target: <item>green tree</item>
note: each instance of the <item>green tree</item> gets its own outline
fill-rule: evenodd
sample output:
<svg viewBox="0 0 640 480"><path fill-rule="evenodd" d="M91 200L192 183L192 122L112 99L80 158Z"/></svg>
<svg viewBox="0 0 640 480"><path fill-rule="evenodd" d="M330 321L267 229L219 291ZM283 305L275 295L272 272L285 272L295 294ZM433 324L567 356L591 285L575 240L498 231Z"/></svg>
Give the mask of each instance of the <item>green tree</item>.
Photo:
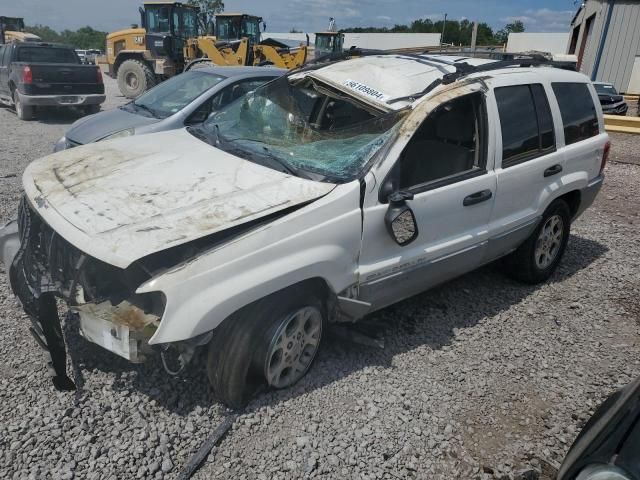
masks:
<svg viewBox="0 0 640 480"><path fill-rule="evenodd" d="M188 0L187 4L191 5L198 6L201 12L206 14L209 19L219 13L223 12L225 7L223 0Z"/></svg>
<svg viewBox="0 0 640 480"><path fill-rule="evenodd" d="M206 17L199 19L200 28L201 32L209 32L211 30L214 20L215 15L224 11L225 6L223 0L188 0L187 4L199 7L200 11Z"/></svg>
<svg viewBox="0 0 640 480"><path fill-rule="evenodd" d="M74 31L68 29L61 32L56 31L47 26L38 24L33 26L26 26L25 30L30 33L37 35L45 42L58 43L64 43L79 49L95 49L104 50L105 46L107 33L96 30L89 26L86 26Z"/></svg>
<svg viewBox="0 0 640 480"><path fill-rule="evenodd" d="M517 20L508 24L502 29L496 33L495 38L496 42L502 44L507 43L508 39L509 33L521 33L525 31L525 27L523 21Z"/></svg>
<svg viewBox="0 0 640 480"><path fill-rule="evenodd" d="M395 25L391 28L383 27L359 27L342 29L341 32L348 33L442 33L443 21L434 22L429 19L418 19L407 25ZM456 45L470 45L471 41L473 26L473 22L465 19L460 21L452 20L447 20L443 42L450 43ZM479 23L478 28L477 45L482 46L489 46L501 43L495 38L493 30L487 23ZM520 22L515 22L510 26L516 31L524 31L524 25Z"/></svg>
<svg viewBox="0 0 640 480"><path fill-rule="evenodd" d="M66 30L60 33L64 43L67 43L77 48L84 49L96 49L103 50L105 49L106 37L107 33L95 30L89 26L85 26L75 31Z"/></svg>
<svg viewBox="0 0 640 480"><path fill-rule="evenodd" d="M44 42L58 43L62 41L59 33L49 27L39 24L32 26L25 26L25 31L36 35L40 37Z"/></svg>

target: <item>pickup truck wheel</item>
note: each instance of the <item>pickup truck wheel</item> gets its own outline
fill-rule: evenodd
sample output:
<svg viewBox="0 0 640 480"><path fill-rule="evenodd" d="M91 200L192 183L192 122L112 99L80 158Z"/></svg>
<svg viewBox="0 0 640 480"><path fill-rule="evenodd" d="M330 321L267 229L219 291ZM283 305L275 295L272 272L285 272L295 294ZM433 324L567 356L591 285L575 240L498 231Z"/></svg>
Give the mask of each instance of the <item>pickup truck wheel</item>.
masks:
<svg viewBox="0 0 640 480"><path fill-rule="evenodd" d="M20 100L18 92L14 90L13 95L13 100L16 113L19 119L27 121L32 120L34 116L33 114L34 110L32 106L24 106Z"/></svg>
<svg viewBox="0 0 640 480"><path fill-rule="evenodd" d="M525 283L534 284L546 281L552 275L564 254L570 233L571 216L569 207L564 200L558 199L551 203L543 215L539 225L527 240L515 252L504 258L504 265L507 273L512 277Z"/></svg>
<svg viewBox="0 0 640 480"><path fill-rule="evenodd" d="M311 366L319 349L326 321L326 314L322 303L300 290L294 288L273 295L253 303L230 317L216 330L209 346L207 366L208 376L215 395L220 401L233 408L239 408L245 405L261 387L284 388L291 386L305 375Z"/></svg>
<svg viewBox="0 0 640 480"><path fill-rule="evenodd" d="M86 115L90 115L98 113L100 110L100 105L88 105L84 107L84 112Z"/></svg>
<svg viewBox="0 0 640 480"><path fill-rule="evenodd" d="M128 98L135 98L139 96L147 90L155 86L156 80L154 72L144 63L138 60L129 59L123 62L118 70L117 76L118 86L121 93Z"/></svg>

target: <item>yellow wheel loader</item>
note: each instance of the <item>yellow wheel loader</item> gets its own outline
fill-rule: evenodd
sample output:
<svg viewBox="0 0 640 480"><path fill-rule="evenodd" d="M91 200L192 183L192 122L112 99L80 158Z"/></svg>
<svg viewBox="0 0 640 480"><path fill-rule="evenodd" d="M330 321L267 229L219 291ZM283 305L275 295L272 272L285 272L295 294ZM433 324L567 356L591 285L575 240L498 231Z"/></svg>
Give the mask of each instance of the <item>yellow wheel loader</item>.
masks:
<svg viewBox="0 0 640 480"><path fill-rule="evenodd" d="M314 54L314 58L317 59L327 55L344 53L344 34L332 31L328 31L326 32L321 32L315 33Z"/></svg>
<svg viewBox="0 0 640 480"><path fill-rule="evenodd" d="M135 98L160 81L199 65L212 64L224 66L273 65L285 68L295 68L306 62L307 48L301 47L293 51L278 42L261 42L260 17L243 14L221 14L216 17L215 36L200 32L199 24L206 24L197 7L171 0L151 0L144 3L144 8L139 8L142 26L111 33L107 36L106 59L97 60L110 76L117 79L120 92L128 98Z"/></svg>
<svg viewBox="0 0 640 480"><path fill-rule="evenodd" d="M32 41L37 42L42 40L39 36L26 32L25 31L24 19L17 17L10 17L0 16L0 44L9 43L13 41L18 41L23 42Z"/></svg>
<svg viewBox="0 0 640 480"><path fill-rule="evenodd" d="M203 36L190 40L185 51L185 58L191 62L187 69L199 64L211 63L223 66L261 66L272 65L276 67L290 69L297 68L306 62L308 49L302 45L293 49L282 43L272 39L262 40L260 25L264 25L263 19L257 16L240 13L225 13L216 15L215 36Z"/></svg>

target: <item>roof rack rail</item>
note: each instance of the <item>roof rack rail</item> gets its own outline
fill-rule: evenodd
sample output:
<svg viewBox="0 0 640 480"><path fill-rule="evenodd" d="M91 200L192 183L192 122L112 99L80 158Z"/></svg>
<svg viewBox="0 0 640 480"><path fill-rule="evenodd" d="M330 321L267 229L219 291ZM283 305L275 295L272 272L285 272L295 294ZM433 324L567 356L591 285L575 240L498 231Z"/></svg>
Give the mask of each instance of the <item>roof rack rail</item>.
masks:
<svg viewBox="0 0 640 480"><path fill-rule="evenodd" d="M396 98L386 101L390 104L405 100L421 98L440 85L448 85L460 79L475 73L492 71L501 69L521 67L525 68L545 66L576 71L574 62L554 61L544 54L539 52L529 53L517 53L513 54L501 52L492 52L501 54L502 59L480 65L472 65L464 61L475 57L467 55L459 55L463 57L455 61L447 61L441 56L455 56L448 52L442 53L425 52L421 53L410 53L401 51L361 49L353 47L349 50L338 54L331 53L310 61L299 67L290 71L289 74L315 70L353 58L384 55L411 59L428 64L443 71L443 77L435 80L424 90L411 95ZM454 72L445 71L444 66L455 68Z"/></svg>

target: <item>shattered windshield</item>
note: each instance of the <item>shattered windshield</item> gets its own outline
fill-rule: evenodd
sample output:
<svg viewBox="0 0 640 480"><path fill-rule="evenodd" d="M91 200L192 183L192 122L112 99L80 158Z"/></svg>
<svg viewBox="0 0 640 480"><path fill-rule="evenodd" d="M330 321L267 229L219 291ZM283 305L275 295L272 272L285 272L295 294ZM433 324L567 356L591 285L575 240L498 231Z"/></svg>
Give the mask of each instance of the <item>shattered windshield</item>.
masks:
<svg viewBox="0 0 640 480"><path fill-rule="evenodd" d="M283 77L254 91L213 116L204 124L203 129L214 145L244 158L278 168L274 163L291 173L316 179L331 181L349 181L357 177L375 153L393 134L405 112L385 113L361 103L349 96L309 77L298 81Z"/></svg>

